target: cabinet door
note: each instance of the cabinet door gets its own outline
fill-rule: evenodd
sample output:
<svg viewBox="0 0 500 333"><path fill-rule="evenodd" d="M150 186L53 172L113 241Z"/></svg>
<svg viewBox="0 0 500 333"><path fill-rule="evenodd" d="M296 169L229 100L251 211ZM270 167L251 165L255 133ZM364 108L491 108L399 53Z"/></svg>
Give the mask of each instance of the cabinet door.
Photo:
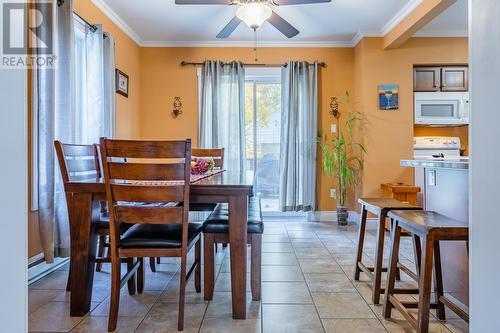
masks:
<svg viewBox="0 0 500 333"><path fill-rule="evenodd" d="M414 92L431 92L440 90L441 76L441 71L439 67L414 67Z"/></svg>
<svg viewBox="0 0 500 333"><path fill-rule="evenodd" d="M468 91L468 67L442 67L442 76L441 91Z"/></svg>

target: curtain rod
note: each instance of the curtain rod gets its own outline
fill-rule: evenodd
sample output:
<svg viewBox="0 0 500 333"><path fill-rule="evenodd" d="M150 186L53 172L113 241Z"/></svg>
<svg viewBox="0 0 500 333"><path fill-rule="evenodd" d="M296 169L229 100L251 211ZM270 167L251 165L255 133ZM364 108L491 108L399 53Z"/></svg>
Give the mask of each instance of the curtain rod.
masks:
<svg viewBox="0 0 500 333"><path fill-rule="evenodd" d="M96 25L89 22L84 18L76 12L74 10L73 14L75 15L82 21L87 25L88 25L92 32L94 32L98 29Z"/></svg>
<svg viewBox="0 0 500 333"><path fill-rule="evenodd" d="M270 64L250 63L245 63L242 65L249 67L286 67L288 63L280 64ZM204 62L191 62L183 61L180 63L182 67L183 66L191 65L194 66L204 66ZM319 67L325 67L327 66L325 62L320 62L318 63ZM227 64L229 63L225 63L223 64Z"/></svg>
<svg viewBox="0 0 500 333"><path fill-rule="evenodd" d="M97 29L98 29L96 25L91 23L84 18L75 11L73 11L73 14L77 16L80 20L88 26L91 30L93 32L97 31ZM60 7L64 4L64 0L57 0L57 6Z"/></svg>

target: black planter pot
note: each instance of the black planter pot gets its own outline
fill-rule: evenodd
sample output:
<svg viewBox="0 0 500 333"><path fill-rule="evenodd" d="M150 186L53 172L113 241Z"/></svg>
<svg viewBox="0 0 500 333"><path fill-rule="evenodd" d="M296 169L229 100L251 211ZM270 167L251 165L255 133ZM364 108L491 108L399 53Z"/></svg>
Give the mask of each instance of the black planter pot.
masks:
<svg viewBox="0 0 500 333"><path fill-rule="evenodd" d="M338 225L342 226L346 226L348 223L348 211L346 206L338 205L337 206L337 221Z"/></svg>

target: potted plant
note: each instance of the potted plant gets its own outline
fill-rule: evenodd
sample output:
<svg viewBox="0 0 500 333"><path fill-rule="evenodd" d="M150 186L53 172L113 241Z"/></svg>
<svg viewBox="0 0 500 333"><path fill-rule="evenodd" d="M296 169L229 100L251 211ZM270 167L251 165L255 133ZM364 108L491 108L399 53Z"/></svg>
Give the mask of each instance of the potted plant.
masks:
<svg viewBox="0 0 500 333"><path fill-rule="evenodd" d="M326 135L319 135L317 141L322 150L323 164L323 168L328 177L336 177L338 185L337 220L339 225L348 225L348 211L346 205L346 199L348 190L358 184L360 176L360 172L363 168L363 158L366 151L362 143L356 141L354 135L363 129L364 122L364 118L362 114L353 110L348 91L346 91L344 103L347 111L345 122L329 140Z"/></svg>

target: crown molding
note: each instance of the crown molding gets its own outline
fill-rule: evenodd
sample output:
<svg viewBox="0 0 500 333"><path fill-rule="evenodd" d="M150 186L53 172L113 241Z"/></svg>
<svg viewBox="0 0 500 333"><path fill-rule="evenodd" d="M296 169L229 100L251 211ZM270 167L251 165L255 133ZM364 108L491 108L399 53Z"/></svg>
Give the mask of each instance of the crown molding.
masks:
<svg viewBox="0 0 500 333"><path fill-rule="evenodd" d="M385 35L390 31L399 23L406 17L419 5L424 1L422 0L411 0L399 11L382 27L381 32L382 35Z"/></svg>
<svg viewBox="0 0 500 333"><path fill-rule="evenodd" d="M220 41L143 41L141 47L254 47L254 41ZM262 41L258 43L258 47L262 48L269 47L288 48L286 47L295 48L348 48L352 47L352 41L313 41L315 42L293 41Z"/></svg>
<svg viewBox="0 0 500 333"><path fill-rule="evenodd" d="M102 0L91 0L92 3L100 10L114 23L138 45L142 46L144 42L134 30L117 14Z"/></svg>
<svg viewBox="0 0 500 333"><path fill-rule="evenodd" d="M380 31L375 30L371 31L358 31L350 41L276 41L272 42L268 41L262 41L258 43L258 47L309 48L354 48L364 37L382 37L392 29L416 8L424 0L410 0L401 10L384 25ZM254 41L229 41L225 40L215 41L152 41L144 40L115 12L106 4L104 0L92 0L90 1L137 44L141 47L234 47L254 47ZM421 31L414 35L414 37L468 37L467 31Z"/></svg>

